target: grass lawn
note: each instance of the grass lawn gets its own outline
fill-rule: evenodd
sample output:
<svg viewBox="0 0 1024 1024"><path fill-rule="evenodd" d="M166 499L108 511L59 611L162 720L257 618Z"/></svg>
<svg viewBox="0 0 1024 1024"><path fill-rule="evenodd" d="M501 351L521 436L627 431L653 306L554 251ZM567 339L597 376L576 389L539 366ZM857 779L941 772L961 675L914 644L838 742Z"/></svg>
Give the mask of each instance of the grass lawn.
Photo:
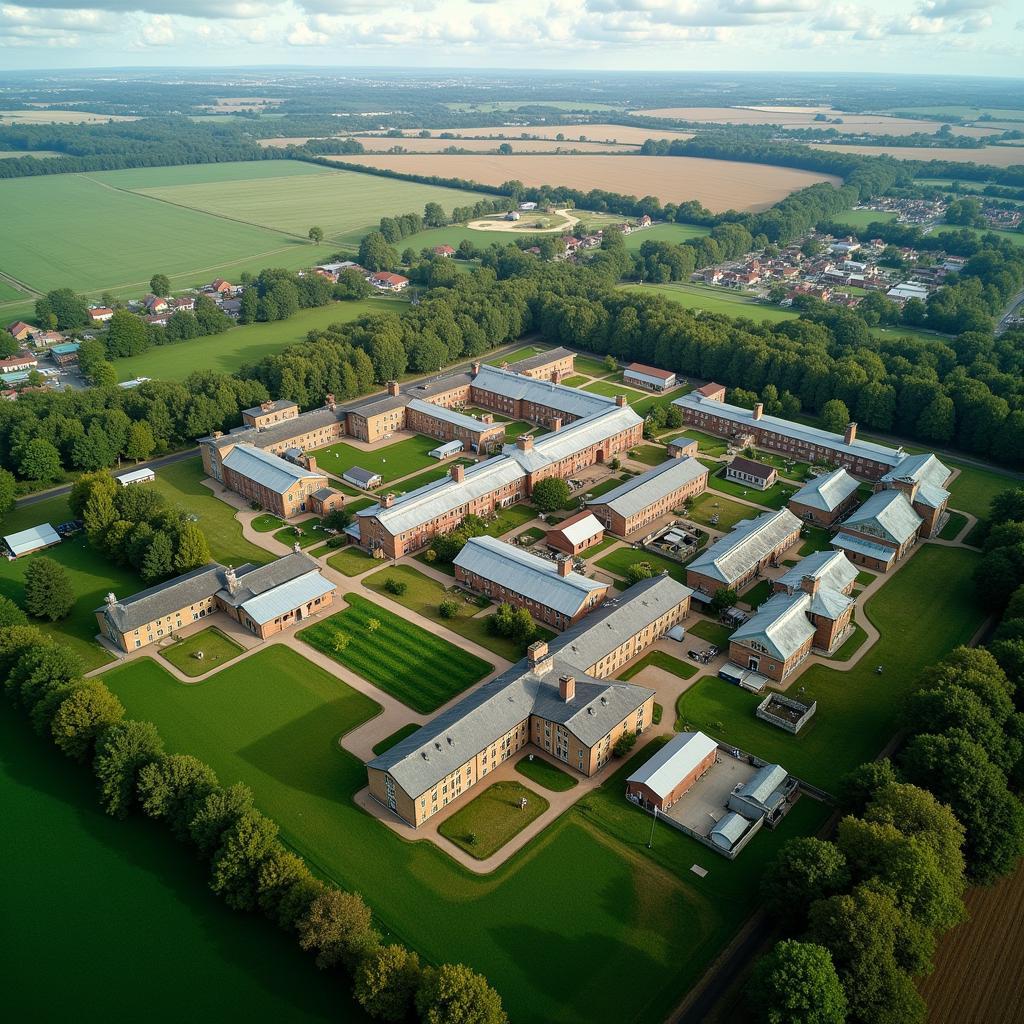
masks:
<svg viewBox="0 0 1024 1024"><path fill-rule="evenodd" d="M322 653L358 674L416 711L429 714L492 671L493 666L378 605L353 593L344 597L349 607L297 632L298 637ZM342 649L335 649L340 635L348 638L348 645ZM380 625L375 631L369 625L375 619Z"/></svg>
<svg viewBox="0 0 1024 1024"><path fill-rule="evenodd" d="M462 458L453 462L445 461L439 465L401 481L388 489L397 493L407 493L450 475L450 468L453 463L467 467L475 464L474 460Z"/></svg>
<svg viewBox="0 0 1024 1024"><path fill-rule="evenodd" d="M718 647L723 651L728 648L729 640L733 630L720 623L705 619L700 619L688 628L688 632Z"/></svg>
<svg viewBox="0 0 1024 1024"><path fill-rule="evenodd" d="M526 755L516 763L516 771L543 788L553 792L562 792L570 790L578 785L578 779L542 758Z"/></svg>
<svg viewBox="0 0 1024 1024"><path fill-rule="evenodd" d="M501 354L493 359L487 361L487 365L498 366L505 362L514 363L524 359L529 358L547 350L546 346L527 345L510 352Z"/></svg>
<svg viewBox="0 0 1024 1024"><path fill-rule="evenodd" d="M744 603L753 609L756 609L770 597L772 593L772 581L768 579L762 579L739 597L740 603Z"/></svg>
<svg viewBox="0 0 1024 1024"><path fill-rule="evenodd" d="M731 501L714 493L706 492L692 499L687 517L692 521L725 533L742 520L753 518L759 514L757 509ZM712 525L711 520L714 515L718 516L718 524Z"/></svg>
<svg viewBox="0 0 1024 1024"><path fill-rule="evenodd" d="M409 566L397 565L376 572L362 581L364 586L430 619L446 629L480 645L509 661L516 661L524 655L523 647L511 639L490 634L485 617L473 618L482 610L478 604L466 598L464 592L446 586ZM447 598L455 599L459 606L458 614L450 619L443 619L438 611L440 602ZM407 591L402 595L389 594L383 585L389 577L407 583ZM545 630L538 640L553 635Z"/></svg>
<svg viewBox="0 0 1024 1024"><path fill-rule="evenodd" d="M409 723L387 737L372 747L374 754L379 756L421 728L417 723Z"/></svg>
<svg viewBox="0 0 1024 1024"><path fill-rule="evenodd" d="M758 449L745 449L742 456L767 465L773 466L778 470L779 474L793 480L803 482L811 477L811 468L809 463L789 459L783 456Z"/></svg>
<svg viewBox="0 0 1024 1024"><path fill-rule="evenodd" d="M530 527L518 535L517 540L521 540L526 537L531 543L540 540L546 536L546 531L540 527Z"/></svg>
<svg viewBox="0 0 1024 1024"><path fill-rule="evenodd" d="M356 576L374 567L380 561L373 558L362 549L353 545L342 548L328 558L328 565L332 568L346 576Z"/></svg>
<svg viewBox="0 0 1024 1024"><path fill-rule="evenodd" d="M205 476L200 458L196 457L158 469L156 480L152 485L172 502L198 517L198 523L207 539L212 557L219 562L237 567L244 563L265 564L274 558L270 553L244 539L241 525L235 517L236 509L216 497L210 489L201 483Z"/></svg>
<svg viewBox="0 0 1024 1024"><path fill-rule="evenodd" d="M561 381L565 386L572 387L578 387L588 382L589 378L585 376L575 375Z"/></svg>
<svg viewBox="0 0 1024 1024"><path fill-rule="evenodd" d="M825 528L804 524L803 530L807 532L799 549L799 556L805 557L816 552L832 550L831 541L832 534Z"/></svg>
<svg viewBox="0 0 1024 1024"><path fill-rule="evenodd" d="M92 773L62 757L48 742L34 735L28 722L4 702L0 710L0 802L4 809L5 846L4 933L19 938L7 944L4 965L6 1015L20 1021L92 1020L122 1021L133 1015L126 1005L146 1006L145 1017L156 1024L178 1024L185 1020L286 1020L291 1024L318 1024L330 1020L369 1023L330 973L318 971L293 938L257 916L234 912L209 890L209 871L196 857L186 855L165 829L138 816L119 822L100 811ZM54 983L54 959L62 963L60 984Z"/></svg>
<svg viewBox="0 0 1024 1024"><path fill-rule="evenodd" d="M858 572L856 579L856 583L863 587L872 583L877 577L877 575L867 570L862 570Z"/></svg>
<svg viewBox="0 0 1024 1024"><path fill-rule="evenodd" d="M708 483L709 489L744 499L774 510L782 509L798 488L793 485L779 481L763 491L747 485L724 479L725 466L709 475Z"/></svg>
<svg viewBox="0 0 1024 1024"><path fill-rule="evenodd" d="M674 433L665 438L667 443L679 437L685 437L698 442L698 449L701 453L714 457L723 456L727 453L728 445L726 440L695 429L689 429Z"/></svg>
<svg viewBox="0 0 1024 1024"><path fill-rule="evenodd" d="M499 537L522 526L539 515L538 510L531 505L520 503L496 511L494 520L488 523L485 532L488 536Z"/></svg>
<svg viewBox="0 0 1024 1024"><path fill-rule="evenodd" d="M221 667L243 652L243 648L232 639L215 627L209 627L159 650L160 656L165 659L186 675L195 677ZM196 652L201 652L204 658L200 659L195 657Z"/></svg>
<svg viewBox="0 0 1024 1024"><path fill-rule="evenodd" d="M315 451L319 470L340 476L350 468L357 466L380 475L386 483L431 465L436 466L436 460L427 453L438 445L438 440L419 435L371 450L362 450L344 442L340 442Z"/></svg>
<svg viewBox="0 0 1024 1024"><path fill-rule="evenodd" d="M610 381L598 380L584 386L581 390L613 398L624 394L632 401L647 397L645 393L637 391L623 384Z"/></svg>
<svg viewBox="0 0 1024 1024"><path fill-rule="evenodd" d="M643 444L631 449L630 456L631 459L652 467L659 465L669 457L667 449L659 445Z"/></svg>
<svg viewBox="0 0 1024 1024"><path fill-rule="evenodd" d="M594 377L600 377L607 376L611 371L604 365L603 361L592 357L577 354L574 361L574 367L576 371Z"/></svg>
<svg viewBox="0 0 1024 1024"><path fill-rule="evenodd" d="M363 496L345 504L345 508L354 514L363 509L371 506L377 504L377 500L375 498Z"/></svg>
<svg viewBox="0 0 1024 1024"><path fill-rule="evenodd" d="M616 476L613 476L592 487L585 493L589 495L591 499L599 497L618 487L632 478L634 473L623 473Z"/></svg>
<svg viewBox="0 0 1024 1024"><path fill-rule="evenodd" d="M303 549L324 541L327 536L323 531L315 528L323 521L318 517L314 517L299 524L287 525L274 534L274 539L283 544L290 546L297 541Z"/></svg>
<svg viewBox="0 0 1024 1024"><path fill-rule="evenodd" d="M54 527L73 517L65 495L45 499L10 510L0 517L0 530L6 535L24 530L48 522Z"/></svg>
<svg viewBox="0 0 1024 1024"><path fill-rule="evenodd" d="M977 467L962 463L954 459L943 458L944 462L952 468L959 468L959 473L948 485L951 495L949 504L952 508L972 514L981 519L987 518L992 499L1000 492L1012 488L1022 486L1022 481L1018 478L1007 475L997 470Z"/></svg>
<svg viewBox="0 0 1024 1024"><path fill-rule="evenodd" d="M635 549L629 546L624 546L613 551L597 560L596 565L620 577L625 577L628 568L636 562L645 562L649 564L656 575L665 569L673 579L685 584L686 576L685 567L679 563L643 549Z"/></svg>
<svg viewBox="0 0 1024 1024"><path fill-rule="evenodd" d="M940 539L947 540L955 540L964 527L967 521L966 516L957 512L950 512L948 520L938 535Z"/></svg>
<svg viewBox="0 0 1024 1024"><path fill-rule="evenodd" d="M509 442L513 441L520 436L533 430L535 425L525 421L511 421L506 424L505 433L506 441Z"/></svg>
<svg viewBox="0 0 1024 1024"><path fill-rule="evenodd" d="M853 631L840 647L832 656L832 660L841 662L850 660L863 644L867 637L866 633L861 626L855 624Z"/></svg>
<svg viewBox="0 0 1024 1024"><path fill-rule="evenodd" d="M656 407L662 407L666 408L677 398L682 396L687 389L683 387L678 387L662 394L653 394L637 401L631 400L630 404L635 412L644 418Z"/></svg>
<svg viewBox="0 0 1024 1024"><path fill-rule="evenodd" d="M640 671L649 666L660 668L684 680L691 678L698 673L697 667L660 651L652 651L619 674L618 678L625 681L633 679Z"/></svg>
<svg viewBox="0 0 1024 1024"><path fill-rule="evenodd" d="M254 518L251 523L252 528L256 531L262 533L267 533L277 531L286 525L279 517L269 513L262 513Z"/></svg>
<svg viewBox="0 0 1024 1024"><path fill-rule="evenodd" d="M484 860L499 850L551 806L543 797L517 782L500 782L490 785L440 825L437 832L478 860ZM525 799L525 809L520 802Z"/></svg>
<svg viewBox="0 0 1024 1024"><path fill-rule="evenodd" d="M844 773L877 755L895 731L901 702L914 687L921 671L959 644L968 642L984 620L984 613L976 606L971 576L978 559L976 552L925 544L866 604L866 614L882 635L869 654L848 672L838 672L826 666L812 666L797 680L806 690L804 697L818 701L817 716L795 737L756 719L753 712L762 698L717 679L701 680L679 698L677 726L692 726L772 761L779 761L797 776L833 792ZM874 674L878 664L885 668L882 676Z"/></svg>
<svg viewBox="0 0 1024 1024"><path fill-rule="evenodd" d="M581 555L586 559L590 559L618 542L618 538L611 536L607 536L597 544L585 550Z"/></svg>
<svg viewBox="0 0 1024 1024"><path fill-rule="evenodd" d="M613 839L574 811L560 817L533 842L490 875L480 877L460 867L431 842L406 842L355 805L350 798L367 784L364 765L337 745L338 737L378 714L378 705L284 646L273 646L203 683L183 687L151 659L141 659L105 675L133 717L156 722L170 751L195 754L212 765L224 781L244 781L254 789L257 805L279 823L284 841L316 865L318 873L364 895L386 933L416 949L430 962L463 962L484 973L501 994L510 1017L519 1024L587 1024L598 1019L634 1024L663 1019L746 917L753 905L761 854L735 871L721 858L690 844L682 870L667 870L644 853L650 819L636 814L636 833ZM652 858L662 858L683 838L660 832ZM571 899L574 914L537 919L537 906L562 906ZM696 858L712 871L704 882L682 877ZM746 880L740 893L716 881L737 876ZM799 804L780 829L783 838L792 835ZM757 850L771 851L775 834L756 839ZM269 966L260 977L264 986L281 980ZM613 796L626 810L621 783L616 777ZM308 994L297 982L291 998ZM38 891L29 892L38 917ZM185 864L178 849L169 855ZM249 930L254 922L238 917Z"/></svg>

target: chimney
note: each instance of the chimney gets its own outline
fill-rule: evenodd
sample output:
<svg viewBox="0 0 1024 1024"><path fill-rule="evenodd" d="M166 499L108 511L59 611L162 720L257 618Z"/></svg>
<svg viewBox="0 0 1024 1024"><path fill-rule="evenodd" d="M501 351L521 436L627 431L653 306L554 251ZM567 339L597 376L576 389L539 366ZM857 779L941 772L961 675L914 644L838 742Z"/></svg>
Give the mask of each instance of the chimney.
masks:
<svg viewBox="0 0 1024 1024"><path fill-rule="evenodd" d="M626 407L628 403L627 396L623 395L616 395L615 400L616 406L620 408Z"/></svg>
<svg viewBox="0 0 1024 1024"><path fill-rule="evenodd" d="M552 432L557 432L561 429L563 420L559 417L554 417L551 422L551 428Z"/></svg>
<svg viewBox="0 0 1024 1024"><path fill-rule="evenodd" d="M307 469L311 472L315 472L317 469L317 461L315 456L311 455L305 455L303 460Z"/></svg>
<svg viewBox="0 0 1024 1024"><path fill-rule="evenodd" d="M852 422L847 425L844 435L844 443L848 445L852 444L856 438L857 430L857 422Z"/></svg>
<svg viewBox="0 0 1024 1024"><path fill-rule="evenodd" d="M465 467L461 464L453 464L450 468L450 476L453 481L460 484L464 482L465 474Z"/></svg>
<svg viewBox="0 0 1024 1024"><path fill-rule="evenodd" d="M230 595L236 595L239 589L239 584L234 570L232 566L228 566L225 572L225 584Z"/></svg>
<svg viewBox="0 0 1024 1024"><path fill-rule="evenodd" d="M812 596L816 595L820 588L821 582L821 578L808 575L801 578L801 589L806 593Z"/></svg>
<svg viewBox="0 0 1024 1024"><path fill-rule="evenodd" d="M558 576L563 578L568 576L572 570L572 562L570 558L566 557L557 561L557 568Z"/></svg>
<svg viewBox="0 0 1024 1024"><path fill-rule="evenodd" d="M223 432L218 430L214 430L211 435L215 440L223 436Z"/></svg>
<svg viewBox="0 0 1024 1024"><path fill-rule="evenodd" d="M559 679L559 695L561 700L566 703L571 702L575 696L575 678L571 675L562 675Z"/></svg>
<svg viewBox="0 0 1024 1024"><path fill-rule="evenodd" d="M524 452L529 452L533 450L533 436L524 434L516 438L516 448Z"/></svg>
<svg viewBox="0 0 1024 1024"><path fill-rule="evenodd" d="M268 401L260 403L260 408L262 412L269 412L272 408L274 402Z"/></svg>
<svg viewBox="0 0 1024 1024"><path fill-rule="evenodd" d="M472 362L470 372L473 377L477 376L479 373L481 368L481 364L479 360Z"/></svg>
<svg viewBox="0 0 1024 1024"><path fill-rule="evenodd" d="M488 425L492 425L494 422L494 418L493 414L487 413L480 416L481 423Z"/></svg>
<svg viewBox="0 0 1024 1024"><path fill-rule="evenodd" d="M754 405L753 412L753 420L760 420L763 415L763 403L759 402Z"/></svg>
<svg viewBox="0 0 1024 1024"><path fill-rule="evenodd" d="M117 601L115 593L111 591L107 593L105 600L106 605L111 608L116 607Z"/></svg>
<svg viewBox="0 0 1024 1024"><path fill-rule="evenodd" d="M548 644L544 641L535 641L528 646L527 654L528 663L532 672L536 675L543 675L551 666L551 659L548 650Z"/></svg>
<svg viewBox="0 0 1024 1024"><path fill-rule="evenodd" d="M395 495L392 491L383 496L382 501L383 508L390 508L394 505L395 499Z"/></svg>
<svg viewBox="0 0 1024 1024"><path fill-rule="evenodd" d="M387 381L387 394L391 397L397 397L399 394L399 384L396 380Z"/></svg>

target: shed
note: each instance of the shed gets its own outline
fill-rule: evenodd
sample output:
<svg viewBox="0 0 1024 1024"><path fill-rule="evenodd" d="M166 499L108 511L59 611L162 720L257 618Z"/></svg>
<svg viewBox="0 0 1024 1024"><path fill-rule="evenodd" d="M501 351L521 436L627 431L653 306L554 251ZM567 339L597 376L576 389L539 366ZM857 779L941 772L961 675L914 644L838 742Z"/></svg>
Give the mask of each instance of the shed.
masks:
<svg viewBox="0 0 1024 1024"><path fill-rule="evenodd" d="M464 443L460 440L452 440L436 447L428 452L429 456L439 460L441 460L460 453L464 450Z"/></svg>
<svg viewBox="0 0 1024 1024"><path fill-rule="evenodd" d="M715 740L700 732L684 732L676 735L626 780L626 794L627 798L649 809L656 808L663 811L677 802L716 761L718 746Z"/></svg>
<svg viewBox="0 0 1024 1024"><path fill-rule="evenodd" d="M710 841L717 847L727 852L731 852L741 840L753 823L736 812L730 811L725 815L714 825L709 834Z"/></svg>
<svg viewBox="0 0 1024 1024"><path fill-rule="evenodd" d="M15 558L54 546L61 542L60 536L49 523L44 523L26 530L4 536L3 540L6 546Z"/></svg>
<svg viewBox="0 0 1024 1024"><path fill-rule="evenodd" d="M727 805L730 809L752 820L762 817L773 815L785 801L789 773L779 764L767 764L762 767L746 782L742 784L730 795Z"/></svg>
<svg viewBox="0 0 1024 1024"><path fill-rule="evenodd" d="M378 473L367 470L360 467L351 467L342 474L342 479L346 482L360 488L369 490L380 486L383 482L382 476Z"/></svg>
<svg viewBox="0 0 1024 1024"><path fill-rule="evenodd" d="M156 478L153 470L148 468L140 468L114 477L122 487L125 487L137 484L154 482Z"/></svg>

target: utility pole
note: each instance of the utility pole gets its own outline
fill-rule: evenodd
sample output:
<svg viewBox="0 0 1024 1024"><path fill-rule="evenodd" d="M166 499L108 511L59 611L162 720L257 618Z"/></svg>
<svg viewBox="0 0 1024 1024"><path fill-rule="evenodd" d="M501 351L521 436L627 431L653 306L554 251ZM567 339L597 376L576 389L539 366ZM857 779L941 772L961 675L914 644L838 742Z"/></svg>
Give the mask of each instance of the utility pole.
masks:
<svg viewBox="0 0 1024 1024"><path fill-rule="evenodd" d="M651 832L647 846L648 850L653 848L653 844L654 832L657 820L658 810L657 806L655 804Z"/></svg>

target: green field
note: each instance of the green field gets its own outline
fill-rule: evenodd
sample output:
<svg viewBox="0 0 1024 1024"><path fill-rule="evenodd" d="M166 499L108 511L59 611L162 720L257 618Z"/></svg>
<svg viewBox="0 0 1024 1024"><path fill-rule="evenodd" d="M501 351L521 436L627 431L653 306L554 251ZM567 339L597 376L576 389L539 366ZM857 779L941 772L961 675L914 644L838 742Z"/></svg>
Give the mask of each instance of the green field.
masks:
<svg viewBox="0 0 1024 1024"><path fill-rule="evenodd" d="M777 831L756 838L747 857L731 864L683 835L660 828L652 851L646 849L651 819L622 801L622 770L585 801L588 810L570 810L496 871L481 877L461 868L431 842L406 842L354 805L350 797L367 785L364 765L338 746L336 738L377 714L378 705L284 647L274 646L198 685L182 686L152 661L144 658L105 676L133 716L156 722L171 751L193 753L210 763L225 781L243 780L254 788L258 806L281 824L282 837L326 876L365 895L387 934L418 949L430 962L462 961L483 972L499 991L515 1024L591 1024L596 1019L638 1024L663 1019L754 908L760 874L779 842L822 825L819 805L802 800ZM537 907L564 905L571 900L573 914L538 916ZM688 872L695 861L710 871L703 881ZM265 982L281 980L267 970Z"/></svg>
<svg viewBox="0 0 1024 1024"><path fill-rule="evenodd" d="M440 834L476 859L483 860L495 853L533 821L548 809L550 803L538 794L517 782L495 782L464 804L437 828ZM525 799L526 807L520 804Z"/></svg>
<svg viewBox="0 0 1024 1024"><path fill-rule="evenodd" d="M624 237L625 248L630 251L638 251L644 242L649 241L665 242L675 244L680 244L690 239L706 236L710 232L709 228L697 225L678 223L657 223L648 228L632 232ZM586 223L586 216L582 218Z"/></svg>
<svg viewBox="0 0 1024 1024"><path fill-rule="evenodd" d="M666 570L672 578L685 584L686 578L686 570L682 564L645 550L638 550L631 547L621 547L598 559L596 565L616 575L624 577L629 567L638 562L648 562L656 575Z"/></svg>
<svg viewBox="0 0 1024 1024"><path fill-rule="evenodd" d="M154 347L140 355L114 360L119 380L128 380L142 375L161 380L182 380L194 371L210 370L232 373L244 365L250 365L289 346L305 341L308 331L327 328L330 324L350 322L360 317L390 312L401 314L409 308L408 302L399 298L370 297L364 300L332 303L326 306L300 310L288 320L239 326L219 335L208 336L189 341Z"/></svg>
<svg viewBox="0 0 1024 1024"><path fill-rule="evenodd" d="M791 736L755 718L754 710L762 698L715 678L702 679L680 697L677 727L695 727L771 761L777 761L797 776L833 792L843 774L864 761L873 759L895 732L898 711L921 671L955 646L968 642L983 622L985 614L976 606L972 576L979 557L975 552L926 544L867 601L865 612L882 637L851 671L840 672L815 664L798 679L807 699L817 699L819 711L799 736ZM879 677L874 670L879 664L885 669Z"/></svg>
<svg viewBox="0 0 1024 1024"><path fill-rule="evenodd" d="M758 509L735 502L714 492L706 492L697 496L690 501L688 518L692 521L724 533L728 532L735 524L743 520L753 518L759 514ZM717 524L712 525L711 520L714 515L718 516Z"/></svg>
<svg viewBox="0 0 1024 1024"><path fill-rule="evenodd" d="M303 550L325 540L328 535L318 528L323 521L318 517L304 520L301 524L288 524L274 534L274 539L283 544L293 546L297 541Z"/></svg>
<svg viewBox="0 0 1024 1024"><path fill-rule="evenodd" d="M429 466L436 466L437 460L426 454L438 445L438 440L421 435L409 438L367 451L343 442L315 450L319 470L341 477L343 473L355 466L381 475L385 483Z"/></svg>
<svg viewBox="0 0 1024 1024"><path fill-rule="evenodd" d="M159 655L188 676L198 676L222 667L243 652L242 647L215 627L208 627L188 637L160 649ZM203 656L200 660L195 655L201 652Z"/></svg>
<svg viewBox="0 0 1024 1024"><path fill-rule="evenodd" d="M830 222L847 225L856 230L867 228L873 222L887 223L895 220L896 214L883 211L871 210L849 210L842 213L838 213L828 218Z"/></svg>
<svg viewBox="0 0 1024 1024"><path fill-rule="evenodd" d="M698 452L713 457L724 456L728 450L729 444L727 440L695 429L688 429L681 432L671 434L663 438L667 443L680 437L698 441Z"/></svg>
<svg viewBox="0 0 1024 1024"><path fill-rule="evenodd" d="M143 1013L147 1021L174 1024L189 1020L277 1020L297 1024L325 1024L330 1021L367 1022L332 975L318 971L292 938L254 915L233 913L209 889L205 867L175 842L167 830L140 819L117 821L100 812L91 771L62 757L5 704L0 710L0 804L4 809L4 933L7 939L1 971L6 1016L17 1021L127 1021ZM54 977L54 963L61 964L60 979Z"/></svg>
<svg viewBox="0 0 1024 1024"><path fill-rule="evenodd" d="M430 713L492 671L493 666L473 655L461 651L455 646L375 603L352 593L344 597L348 607L298 632L297 637L420 713ZM339 647L338 638L343 635L348 641L347 646ZM370 628L373 620L380 624L376 631Z"/></svg>
<svg viewBox="0 0 1024 1024"><path fill-rule="evenodd" d="M351 545L346 548L342 548L328 558L328 564L337 571L347 576L356 576L372 568L378 562L360 548Z"/></svg>

